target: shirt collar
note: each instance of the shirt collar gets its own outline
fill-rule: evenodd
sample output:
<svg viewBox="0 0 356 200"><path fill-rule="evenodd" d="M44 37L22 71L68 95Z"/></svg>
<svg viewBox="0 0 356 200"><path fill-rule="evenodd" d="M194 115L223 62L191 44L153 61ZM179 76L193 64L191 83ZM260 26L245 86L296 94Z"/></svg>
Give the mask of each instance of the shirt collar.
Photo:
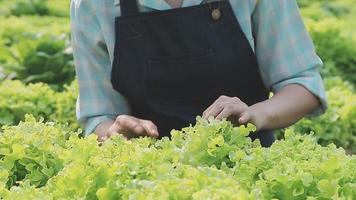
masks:
<svg viewBox="0 0 356 200"><path fill-rule="evenodd" d="M164 0L138 0L139 3L143 6L158 10L164 10L171 9L170 5ZM184 0L183 3L182 7L185 7L192 6L200 4L203 0ZM114 0L114 5L118 5L120 4L120 0Z"/></svg>

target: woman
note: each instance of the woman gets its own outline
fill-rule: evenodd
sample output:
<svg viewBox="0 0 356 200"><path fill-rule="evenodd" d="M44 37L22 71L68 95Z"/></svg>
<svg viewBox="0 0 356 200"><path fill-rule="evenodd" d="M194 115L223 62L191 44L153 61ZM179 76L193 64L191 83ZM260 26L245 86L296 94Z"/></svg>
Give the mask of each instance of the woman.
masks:
<svg viewBox="0 0 356 200"><path fill-rule="evenodd" d="M78 119L85 125L85 135L95 132L102 141L114 134L122 134L127 137L147 136L156 137L169 136L170 129L178 129L193 123L197 115L201 115L205 118L214 117L218 119L226 118L236 124L254 123L259 131L250 137L260 139L263 146L270 146L274 140L271 130L291 125L306 115L318 115L326 110L325 92L318 68L322 64L304 27L296 2L289 0L221 0L217 1L197 0L120 0L72 0L71 11L73 49L80 89L77 108ZM269 91L273 91L275 95L268 100Z"/></svg>

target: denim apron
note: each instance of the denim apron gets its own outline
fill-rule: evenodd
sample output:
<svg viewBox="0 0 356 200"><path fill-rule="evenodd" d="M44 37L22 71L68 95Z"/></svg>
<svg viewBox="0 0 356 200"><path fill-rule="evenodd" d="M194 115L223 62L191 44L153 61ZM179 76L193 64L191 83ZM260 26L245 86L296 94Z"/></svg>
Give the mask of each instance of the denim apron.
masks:
<svg viewBox="0 0 356 200"><path fill-rule="evenodd" d="M121 15L115 19L115 34L116 38L114 52L114 57L111 76L111 81L114 89L122 94L129 102L132 115L139 118L151 120L157 125L160 137L170 136L170 129L179 129L195 122L196 118L221 95L237 97L248 105L263 101L268 98L269 92L263 84L255 55L233 12L230 2L226 0L187 7L161 11L139 12L136 0L121 0L120 4L121 10ZM258 138L263 146L270 146L274 140L273 131L261 131L250 135L252 139Z"/></svg>

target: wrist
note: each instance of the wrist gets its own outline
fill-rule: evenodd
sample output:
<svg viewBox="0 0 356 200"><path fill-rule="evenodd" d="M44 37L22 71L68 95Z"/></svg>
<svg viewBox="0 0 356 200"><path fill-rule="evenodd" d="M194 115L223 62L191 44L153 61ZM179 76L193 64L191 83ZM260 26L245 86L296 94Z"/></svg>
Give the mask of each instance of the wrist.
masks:
<svg viewBox="0 0 356 200"><path fill-rule="evenodd" d="M253 116L252 121L256 127L257 131L263 130L267 130L271 128L270 126L274 119L273 114L269 108L268 102L264 101L250 106L250 109Z"/></svg>

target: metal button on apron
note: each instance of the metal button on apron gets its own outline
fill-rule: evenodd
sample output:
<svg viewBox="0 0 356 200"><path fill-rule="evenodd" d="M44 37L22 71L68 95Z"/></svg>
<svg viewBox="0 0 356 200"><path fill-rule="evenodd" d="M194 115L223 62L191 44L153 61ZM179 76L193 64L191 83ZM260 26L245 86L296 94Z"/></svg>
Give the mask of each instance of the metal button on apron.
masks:
<svg viewBox="0 0 356 200"><path fill-rule="evenodd" d="M211 15L213 19L217 21L218 20L221 18L221 13L220 9L216 9L212 10L212 11Z"/></svg>

